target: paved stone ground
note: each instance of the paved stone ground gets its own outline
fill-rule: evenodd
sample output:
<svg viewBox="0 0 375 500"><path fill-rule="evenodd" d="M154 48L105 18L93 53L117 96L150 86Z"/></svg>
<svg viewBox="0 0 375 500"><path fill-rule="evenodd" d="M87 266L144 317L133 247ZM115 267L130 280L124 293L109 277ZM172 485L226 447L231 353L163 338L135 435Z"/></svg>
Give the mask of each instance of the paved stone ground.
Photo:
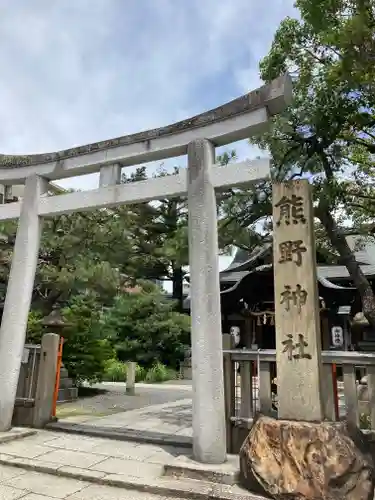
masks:
<svg viewBox="0 0 375 500"><path fill-rule="evenodd" d="M58 417L60 422L81 424L113 430L148 431L153 433L192 437L192 420L191 381L178 382L155 385L137 384L135 396L128 396L125 392L126 385L120 383L110 384L110 383L93 386L106 392L90 398L84 398L76 402L63 405L58 407ZM345 416L345 404L342 390L339 390L339 408L341 417ZM256 378L253 382L253 395L258 410L258 392ZM237 388L236 409L239 413L240 393L238 380Z"/></svg>
<svg viewBox="0 0 375 500"><path fill-rule="evenodd" d="M61 422L83 423L95 427L101 427L109 429L119 429L119 428L136 431L148 431L160 434L192 437L192 401L190 398L179 400L174 402L158 405L154 405L143 408L101 417L84 416L62 419Z"/></svg>
<svg viewBox="0 0 375 500"><path fill-rule="evenodd" d="M220 474L233 479L238 471L238 457L231 456L227 463L220 466L205 466L195 463L186 454L186 449L165 446L147 445L45 431L38 431L35 435L16 441L0 444L0 500L14 500L21 498L28 500L69 499L73 500L120 499L149 500L176 499L186 497L186 491L194 493L206 499L214 493L216 498L256 499L231 482L225 484L213 483L210 479L198 480L167 473L168 467L200 467L204 474L210 474L213 468ZM143 493L139 485L147 485L148 491ZM179 496L178 491L185 491L184 495ZM113 488L110 483L118 485Z"/></svg>
<svg viewBox="0 0 375 500"><path fill-rule="evenodd" d="M94 396L81 398L77 401L58 405L57 414L60 419L84 416L103 416L147 407L153 405L168 403L188 398L191 391L191 381L177 381L164 384L136 384L136 393L133 397L126 394L126 384L122 383L109 383L97 384L91 387L100 391L100 393Z"/></svg>
<svg viewBox="0 0 375 500"><path fill-rule="evenodd" d="M57 477L41 473L29 471L23 471L16 468L4 466L0 466L0 500L15 500L19 499L28 500L53 500L58 499L81 500L124 500L159 500L174 500L170 495L169 497L144 492L124 490L119 488L106 485L94 484L79 480L68 478ZM174 497L176 500L180 497Z"/></svg>

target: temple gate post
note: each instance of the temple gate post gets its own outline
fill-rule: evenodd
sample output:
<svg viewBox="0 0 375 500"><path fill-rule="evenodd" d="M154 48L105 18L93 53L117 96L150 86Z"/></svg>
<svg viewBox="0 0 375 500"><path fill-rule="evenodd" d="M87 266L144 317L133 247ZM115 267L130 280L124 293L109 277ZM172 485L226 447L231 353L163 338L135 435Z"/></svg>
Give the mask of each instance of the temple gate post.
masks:
<svg viewBox="0 0 375 500"><path fill-rule="evenodd" d="M211 177L211 169L215 162L215 149L210 141L204 139L191 142L188 147L188 195L189 257L191 288L194 292L191 297L191 334L192 356L193 410L193 453L196 460L205 463L223 463L226 459L226 435L223 366L218 251L217 210L215 193Z"/></svg>
<svg viewBox="0 0 375 500"><path fill-rule="evenodd" d="M0 432L7 431L11 426L23 350L25 341L28 317L34 283L37 264L41 233L41 219L38 215L38 206L39 198L47 189L47 184L44 179L36 175L31 175L26 181L10 272L0 331L0 385L1 389L0 402Z"/></svg>

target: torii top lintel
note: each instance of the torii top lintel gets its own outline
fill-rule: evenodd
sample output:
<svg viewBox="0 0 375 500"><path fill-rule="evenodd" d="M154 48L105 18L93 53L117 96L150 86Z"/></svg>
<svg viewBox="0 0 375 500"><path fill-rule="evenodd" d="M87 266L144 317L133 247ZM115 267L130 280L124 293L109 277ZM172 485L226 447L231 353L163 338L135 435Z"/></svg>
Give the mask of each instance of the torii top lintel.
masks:
<svg viewBox="0 0 375 500"><path fill-rule="evenodd" d="M286 74L265 85L221 106L188 119L163 127L56 152L41 154L19 155L0 155L0 184L22 184L29 175L38 174L50 180L54 180L98 172L102 166L117 163L124 167L186 154L188 145L192 140L202 138L208 139L218 146L247 138L266 129L270 117L283 111L292 101L292 86L290 76Z"/></svg>

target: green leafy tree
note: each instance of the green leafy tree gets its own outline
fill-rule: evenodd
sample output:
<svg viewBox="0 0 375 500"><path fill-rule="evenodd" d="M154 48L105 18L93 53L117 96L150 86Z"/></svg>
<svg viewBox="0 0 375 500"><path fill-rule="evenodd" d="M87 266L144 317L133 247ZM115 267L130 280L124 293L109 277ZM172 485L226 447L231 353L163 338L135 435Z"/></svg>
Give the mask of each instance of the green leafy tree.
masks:
<svg viewBox="0 0 375 500"><path fill-rule="evenodd" d="M147 269L149 256L147 252L139 254L139 248L134 247L135 237L129 238L134 226L133 214L130 207L121 207L111 210L98 210L86 213L74 213L45 220L34 286L28 329L28 341L39 342L42 331L42 318L49 314L54 306L66 307L74 328L68 330L69 340L64 349L64 359L72 377L79 381L85 378L96 379L100 376L106 354L106 345L91 326L99 319L97 314L92 316L90 329L84 329L80 322L86 312L75 304L76 299L83 306L82 300L88 301L87 291L96 298L91 305L96 313L100 313L103 307L110 307L118 294ZM1 224L0 233L0 293L4 301L17 226L15 222Z"/></svg>
<svg viewBox="0 0 375 500"><path fill-rule="evenodd" d="M61 216L45 221L32 299L32 308L47 316L56 302L63 303L74 294L90 289L96 292L101 296L104 303L110 301L116 293L121 284L121 277L118 267L119 263L128 257L130 249L123 234L123 222L119 223L112 215L102 211L95 211L88 214L79 213ZM1 226L2 239L0 241L0 281L6 285L9 273L16 231L16 223L6 223ZM2 290L4 299L6 286Z"/></svg>
<svg viewBox="0 0 375 500"><path fill-rule="evenodd" d="M371 325L375 328L375 300L372 288L362 271L345 238L344 220L355 225L357 231L368 230L368 223L373 221L375 196L374 189L374 171L372 154L375 150L374 139L374 69L372 63L374 52L374 3L370 2L335 0L297 0L296 5L300 12L300 19L285 18L277 29L270 51L260 64L262 78L268 82L288 70L293 76L294 103L284 112L272 120L270 131L258 137L251 138L250 142L272 154L272 177L275 181L307 176L314 187L314 196L319 235L324 228L327 239L323 245L329 254L336 253L338 263L345 265L361 297L363 311ZM225 208L231 224L239 224L254 230L254 223L260 220L266 221L265 232L273 230L270 223L271 209L271 183L260 183L251 191L238 191Z"/></svg>
<svg viewBox="0 0 375 500"><path fill-rule="evenodd" d="M179 196L172 199L162 199L147 203L135 204L132 208L133 214L131 234L133 239L133 244L139 255L147 254L151 266L147 269L143 269L143 274L135 277L139 278L167 280L172 281L172 297L177 303L177 307L182 311L183 295L183 284L185 273L184 267L188 265L188 236L187 199ZM123 182L145 181L148 177L144 167L138 169L133 175L123 178ZM161 167L153 177L165 177L178 174L180 170L176 167L170 172Z"/></svg>
<svg viewBox="0 0 375 500"><path fill-rule="evenodd" d="M185 269L189 262L188 225L188 214L187 199L183 197L176 197L172 199L157 200L157 217L156 226L160 232L162 243L160 248L166 265L165 274L165 278L172 282L172 298L176 301L178 309L182 312L183 296L183 284L186 273ZM157 174L158 177L164 177L170 175L176 175L181 171L176 166L171 174L164 169L160 169Z"/></svg>
<svg viewBox="0 0 375 500"><path fill-rule="evenodd" d="M97 294L89 292L72 295L61 312L66 325L61 333L64 338L63 361L71 377L78 386L84 381L95 382L102 380L108 361L114 357L114 351L109 341L104 336L100 329L100 319L102 311L102 306ZM43 316L40 311L30 311L28 321L27 342L34 343L40 343L42 336L46 331L43 325Z"/></svg>
<svg viewBox="0 0 375 500"><path fill-rule="evenodd" d="M132 220L133 226L128 235L132 235L134 248L137 248L138 255L149 254L150 269L143 269L143 276L137 275L138 278L155 278L163 280L169 280L172 284L172 298L176 301L178 309L182 312L183 298L183 285L186 274L186 269L189 264L188 217L187 197L176 197L172 199L162 199L147 203L133 205L132 210L133 216ZM230 189L217 193L219 225L219 245L221 253L227 253L231 250L233 245L248 239L250 233L238 224L225 225L220 223L225 213L220 211L220 206L225 200L228 204L234 191ZM138 169L132 175L123 177L123 182L130 182L147 180L147 170L143 167ZM236 151L228 151L217 157L216 162L221 165L226 165L236 158ZM154 175L154 177L165 177L179 174L180 170L177 166L171 172L161 167Z"/></svg>
<svg viewBox="0 0 375 500"><path fill-rule="evenodd" d="M63 333L65 341L63 349L63 361L65 366L68 370L70 376L79 384L84 381L94 382L102 380L103 375L106 367L106 363L114 356L114 351L110 343L100 328L101 305L97 296L91 293L74 295L70 300L67 305L62 311L62 315L67 325L64 329Z"/></svg>
<svg viewBox="0 0 375 500"><path fill-rule="evenodd" d="M136 289L123 294L117 297L113 306L104 313L101 323L101 330L107 338L111 339L120 361L135 361L148 368L158 362L175 368L183 358L187 347L190 343L190 320L188 316L175 311L175 303L165 297L158 288L154 286L153 290Z"/></svg>

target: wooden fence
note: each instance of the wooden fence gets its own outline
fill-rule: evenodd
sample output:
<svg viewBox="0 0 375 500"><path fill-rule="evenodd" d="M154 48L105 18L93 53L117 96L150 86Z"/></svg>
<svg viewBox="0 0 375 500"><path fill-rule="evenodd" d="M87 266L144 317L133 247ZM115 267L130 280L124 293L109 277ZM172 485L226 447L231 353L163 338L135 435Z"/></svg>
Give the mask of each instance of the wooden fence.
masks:
<svg viewBox="0 0 375 500"><path fill-rule="evenodd" d="M251 425L256 412L277 417L277 389L276 350L270 350L224 349L224 373L228 452L237 453ZM346 419L354 424L366 429L375 431L375 353L368 353L333 351L322 351L323 368L322 387L322 394L325 418L331 420ZM360 380L365 375L367 380L361 385Z"/></svg>
<svg viewBox="0 0 375 500"><path fill-rule="evenodd" d="M44 335L42 339L41 345L25 345L19 374L17 390L12 422L13 426L21 426L42 427L51 420L53 408L53 398L55 385L59 340L59 336L55 334L50 333Z"/></svg>

